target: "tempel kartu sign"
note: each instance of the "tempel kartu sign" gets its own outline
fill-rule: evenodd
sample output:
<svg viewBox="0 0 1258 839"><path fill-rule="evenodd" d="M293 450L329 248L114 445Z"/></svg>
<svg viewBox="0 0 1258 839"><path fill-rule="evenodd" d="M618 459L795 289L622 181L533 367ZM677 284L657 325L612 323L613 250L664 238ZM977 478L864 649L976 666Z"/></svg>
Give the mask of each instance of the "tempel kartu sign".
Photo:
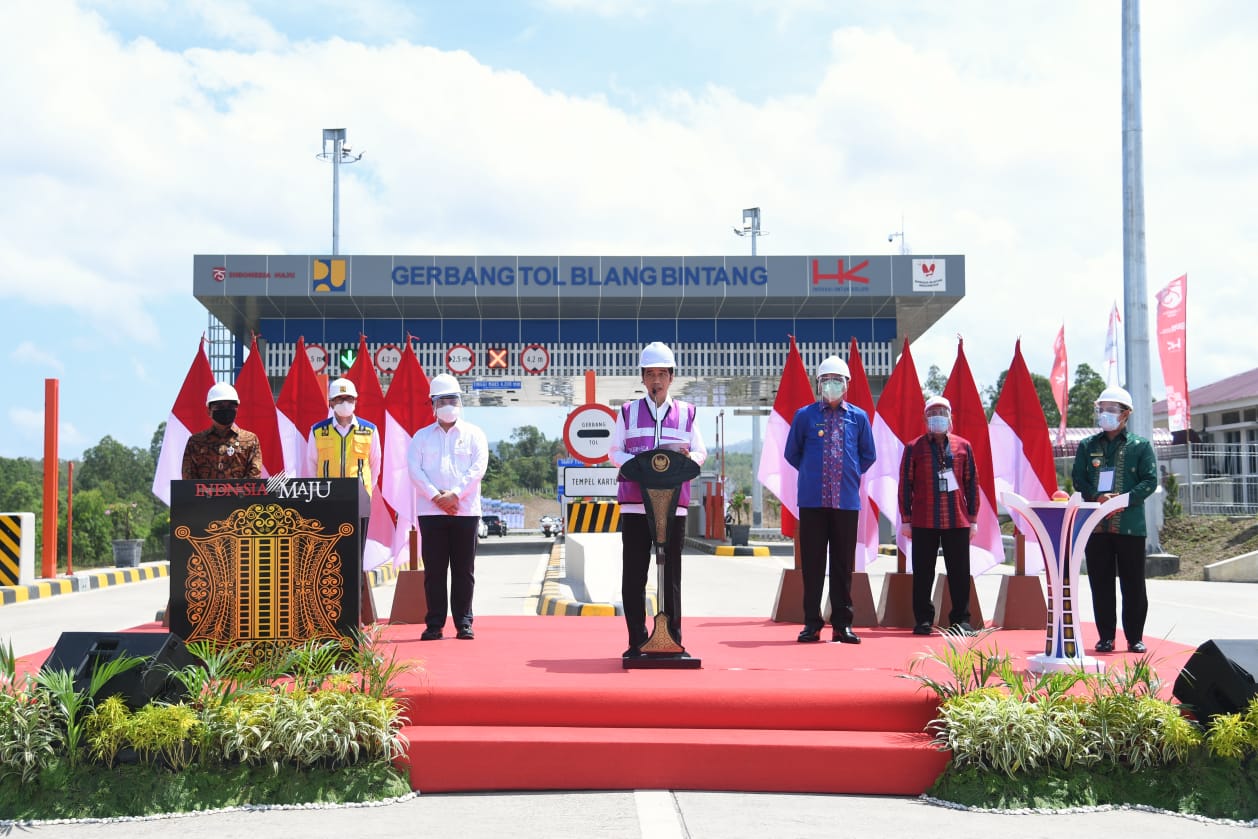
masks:
<svg viewBox="0 0 1258 839"><path fill-rule="evenodd" d="M611 408L599 404L591 403L576 408L569 414L564 427L564 442L569 452L576 458L587 464L593 465L607 460L610 448L612 432L615 425L615 413Z"/></svg>

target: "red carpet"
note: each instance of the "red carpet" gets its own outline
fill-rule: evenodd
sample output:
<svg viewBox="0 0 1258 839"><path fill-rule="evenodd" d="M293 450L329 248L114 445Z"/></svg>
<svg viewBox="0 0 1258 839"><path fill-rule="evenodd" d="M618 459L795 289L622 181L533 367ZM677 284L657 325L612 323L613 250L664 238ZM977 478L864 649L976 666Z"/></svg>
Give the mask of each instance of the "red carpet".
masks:
<svg viewBox="0 0 1258 839"><path fill-rule="evenodd" d="M932 749L923 728L935 713L934 695L899 677L915 653L945 644L943 638L914 636L906 630L862 630L862 645L796 643L797 626L755 618L686 618L683 643L704 664L700 670L623 670L619 656L627 641L622 617L478 617L475 641L418 642L423 626L391 626L385 637L397 643L399 658L420 659L424 670L398 683L411 711L411 785L424 792L491 790L686 789L917 795L927 789L945 765L947 756ZM985 648L994 644L1021 661L1043 650L1043 631L1000 631L978 642ZM1149 652L1168 686L1193 650L1171 642L1151 641ZM1112 667L1127 656L1110 655L1106 662Z"/></svg>
<svg viewBox="0 0 1258 839"><path fill-rule="evenodd" d="M419 661L422 669L395 684L409 711L410 774L413 787L424 792L512 790L673 789L917 795L927 789L945 766L946 755L933 749L923 729L937 708L932 694L899 677L915 654L947 643L940 636L920 637L900 629L863 629L861 645L796 643L799 626L755 618L687 618L683 624L685 647L704 664L699 670L623 670L620 655L627 643L623 617L478 617L475 641L445 640L420 643L421 625L387 626L384 640L395 645L398 659ZM977 641L984 650L994 645L1021 662L1043 650L1043 631L998 631ZM1193 650L1172 642L1148 639L1151 659L1165 684L1164 696ZM22 659L19 668L38 667L48 652ZM1117 654L1102 657L1110 668L1136 656ZM161 631L155 623L135 629Z"/></svg>

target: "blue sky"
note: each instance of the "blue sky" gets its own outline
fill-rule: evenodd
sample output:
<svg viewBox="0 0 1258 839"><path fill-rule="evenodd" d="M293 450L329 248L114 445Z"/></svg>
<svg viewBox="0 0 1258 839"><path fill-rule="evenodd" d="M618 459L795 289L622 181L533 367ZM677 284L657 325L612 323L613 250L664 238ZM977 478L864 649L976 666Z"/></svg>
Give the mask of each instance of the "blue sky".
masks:
<svg viewBox="0 0 1258 839"><path fill-rule="evenodd" d="M1071 364L1101 365L1107 314L1122 292L1119 2L850 2L814 0L537 0L512 3L91 0L49 0L9 8L1 35L0 97L8 118L0 171L0 352L12 379L0 455L41 457L44 379L61 381L61 457L74 457L106 435L142 447L168 412L207 320L190 293L194 253L319 253L330 246L329 169L315 159L324 127L344 127L363 161L342 170L342 253L715 254L746 252L747 242L731 235L744 206L763 208L762 253L886 253L901 246L887 235L899 230L913 253L964 253L968 297L912 347L919 370L950 369L960 334L980 387L994 383L1020 337L1031 370L1048 373L1053 337L1064 320ZM1141 3L1145 178L1149 295L1187 271L1189 385L1205 384L1255 366L1250 343L1258 161L1257 5L1241 0ZM507 437L517 414L474 416L495 437ZM538 412L525 419L558 437L562 412ZM728 424L730 441L750 436L745 419ZM1164 391L1155 357L1153 394Z"/></svg>

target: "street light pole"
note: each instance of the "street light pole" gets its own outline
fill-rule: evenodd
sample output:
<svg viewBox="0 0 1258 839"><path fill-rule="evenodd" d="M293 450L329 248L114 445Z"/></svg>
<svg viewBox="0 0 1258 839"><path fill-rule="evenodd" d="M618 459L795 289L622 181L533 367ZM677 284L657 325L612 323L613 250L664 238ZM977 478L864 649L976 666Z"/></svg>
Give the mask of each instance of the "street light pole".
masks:
<svg viewBox="0 0 1258 839"><path fill-rule="evenodd" d="M741 237L749 237L751 241L751 254L754 258L757 254L756 241L759 236L768 234L762 233L760 225L760 207L752 207L743 210L743 224L741 228L737 227L733 228L735 234Z"/></svg>
<svg viewBox="0 0 1258 839"><path fill-rule="evenodd" d="M332 161L333 176L332 199L333 205L332 228L332 245L331 256L339 255L339 168L342 162L347 164L356 162L361 159L362 153L352 157L350 148L345 145L346 128L323 129L323 151L316 157Z"/></svg>

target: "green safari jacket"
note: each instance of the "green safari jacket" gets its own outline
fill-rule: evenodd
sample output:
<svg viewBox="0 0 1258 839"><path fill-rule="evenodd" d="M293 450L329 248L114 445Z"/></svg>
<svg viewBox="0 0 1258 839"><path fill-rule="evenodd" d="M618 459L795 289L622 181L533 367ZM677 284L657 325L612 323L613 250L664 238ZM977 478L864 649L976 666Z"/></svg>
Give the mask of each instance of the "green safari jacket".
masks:
<svg viewBox="0 0 1258 839"><path fill-rule="evenodd" d="M1081 442L1077 450L1072 472L1073 485L1086 501L1096 501L1099 494L1097 488L1100 472L1109 468L1115 468L1113 494L1130 493L1129 504L1125 509L1108 517L1098 526L1097 531L1128 535L1147 536L1144 501L1156 491L1158 483L1156 459L1151 442L1123 429L1111 441L1103 431Z"/></svg>

